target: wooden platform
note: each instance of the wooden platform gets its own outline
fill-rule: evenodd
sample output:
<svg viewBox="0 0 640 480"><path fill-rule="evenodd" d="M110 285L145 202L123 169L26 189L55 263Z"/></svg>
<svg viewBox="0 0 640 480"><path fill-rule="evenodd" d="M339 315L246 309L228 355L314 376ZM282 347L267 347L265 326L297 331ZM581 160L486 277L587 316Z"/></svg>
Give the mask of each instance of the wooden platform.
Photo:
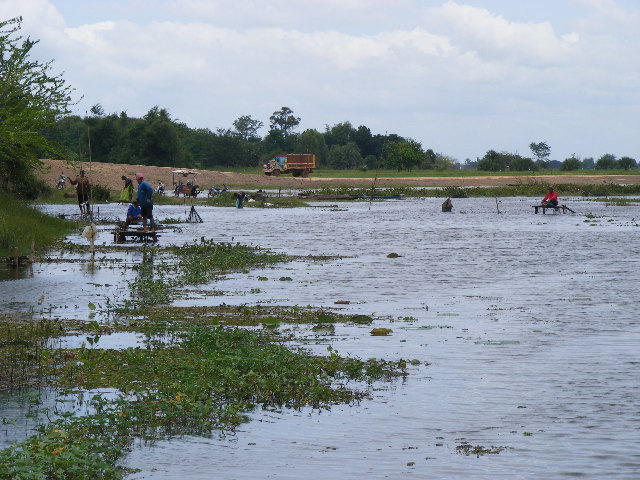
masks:
<svg viewBox="0 0 640 480"><path fill-rule="evenodd" d="M568 210L571 214L576 212L574 211L565 205L559 205L555 207L551 206L535 205L533 205L535 215L536 214L538 214L540 209L544 215L545 214L547 210L551 210L555 212L562 211L563 214L566 214Z"/></svg>
<svg viewBox="0 0 640 480"><path fill-rule="evenodd" d="M123 243L130 239L141 241L145 241L156 242L158 237L157 232L146 231L138 230L134 230L118 229L113 231L114 239L114 243Z"/></svg>

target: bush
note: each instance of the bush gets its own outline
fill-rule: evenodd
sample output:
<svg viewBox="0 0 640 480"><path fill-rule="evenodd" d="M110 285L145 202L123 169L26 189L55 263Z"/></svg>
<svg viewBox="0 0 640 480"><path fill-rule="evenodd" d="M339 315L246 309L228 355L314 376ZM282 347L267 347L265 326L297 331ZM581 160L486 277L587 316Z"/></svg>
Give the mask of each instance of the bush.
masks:
<svg viewBox="0 0 640 480"><path fill-rule="evenodd" d="M111 191L107 188L103 186L98 184L94 184L91 188L91 198L93 202L108 202L110 199Z"/></svg>

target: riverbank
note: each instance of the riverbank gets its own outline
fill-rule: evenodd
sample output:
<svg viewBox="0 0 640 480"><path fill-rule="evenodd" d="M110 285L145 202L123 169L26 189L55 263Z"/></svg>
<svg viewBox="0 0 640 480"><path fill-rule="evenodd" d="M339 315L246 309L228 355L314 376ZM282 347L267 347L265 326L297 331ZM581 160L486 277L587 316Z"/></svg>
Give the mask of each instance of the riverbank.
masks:
<svg viewBox="0 0 640 480"><path fill-rule="evenodd" d="M525 185L533 183L554 184L558 183L587 185L604 183L625 185L640 184L640 175L626 174L575 174L496 175L454 176L390 177L375 178L375 173L371 173L369 178L327 178L312 175L306 178L295 178L290 176L270 177L259 173L253 174L218 171L197 170L196 182L204 190L213 185L220 186L225 184L230 188L237 189L241 188L294 189L305 190L325 187L348 186L359 187L370 186L375 182L375 186L442 187L451 186L460 187ZM81 164L94 183L117 191L123 188L122 175L133 178L137 172L142 173L147 181L154 186L161 182L170 190L173 181L180 181L181 177L171 173L174 168L137 165L101 163ZM54 187L61 172L68 177L74 178L81 165L70 165L64 160L43 160L47 170L39 175L47 184Z"/></svg>
<svg viewBox="0 0 640 480"><path fill-rule="evenodd" d="M48 247L54 242L63 238L70 232L77 227L76 223L44 214L26 205L7 195L0 195L0 257L13 257L15 253L13 249L17 248L19 256L27 255L32 249L37 250Z"/></svg>

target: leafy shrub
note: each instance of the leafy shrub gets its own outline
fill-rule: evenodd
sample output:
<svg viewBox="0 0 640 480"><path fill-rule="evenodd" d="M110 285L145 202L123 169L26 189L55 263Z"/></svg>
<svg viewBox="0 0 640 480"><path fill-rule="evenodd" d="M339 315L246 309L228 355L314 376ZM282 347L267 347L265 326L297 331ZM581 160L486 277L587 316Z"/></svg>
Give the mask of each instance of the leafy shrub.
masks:
<svg viewBox="0 0 640 480"><path fill-rule="evenodd" d="M93 202L108 202L110 199L111 192L108 188L98 184L93 184L91 190L91 198Z"/></svg>

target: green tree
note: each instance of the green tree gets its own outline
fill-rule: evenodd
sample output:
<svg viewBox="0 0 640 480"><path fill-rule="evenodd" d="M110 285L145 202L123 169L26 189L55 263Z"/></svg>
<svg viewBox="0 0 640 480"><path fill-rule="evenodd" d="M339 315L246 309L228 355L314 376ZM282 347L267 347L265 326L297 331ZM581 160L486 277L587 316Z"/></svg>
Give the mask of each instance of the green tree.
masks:
<svg viewBox="0 0 640 480"><path fill-rule="evenodd" d="M12 19L0 22L0 183L5 191L15 192L20 195L33 197L37 194L35 172L42 164L39 159L43 156L63 156L65 152L61 145L44 135L44 131L54 126L57 119L69 113L72 89L66 85L62 77L50 75L51 62L43 63L30 59L31 51L39 41L19 36L22 18L17 17Z"/></svg>
<svg viewBox="0 0 640 480"><path fill-rule="evenodd" d="M605 154L596 161L595 168L597 170L609 170L616 169L617 163L616 157L612 154Z"/></svg>
<svg viewBox="0 0 640 480"><path fill-rule="evenodd" d="M514 171L534 171L538 169L536 165L531 158L523 157L517 154L506 154L506 162L509 170Z"/></svg>
<svg viewBox="0 0 640 480"><path fill-rule="evenodd" d="M438 158L436 153L431 149L427 149L425 152L423 160L420 166L421 168L428 169L432 169L436 168L436 166Z"/></svg>
<svg viewBox="0 0 640 480"><path fill-rule="evenodd" d="M350 142L345 145L333 145L330 149L328 159L329 166L338 169L354 169L360 167L363 163L362 158L357 146L354 142Z"/></svg>
<svg viewBox="0 0 640 480"><path fill-rule="evenodd" d="M623 169L627 171L632 169L636 169L638 166L636 160L630 157L626 156L620 158L617 162L617 167L621 169Z"/></svg>
<svg viewBox="0 0 640 480"><path fill-rule="evenodd" d="M484 171L501 171L506 170L507 166L507 162L505 156L493 150L489 150L482 159L477 162L477 170Z"/></svg>
<svg viewBox="0 0 640 480"><path fill-rule="evenodd" d="M561 165L560 168L561 171L567 171L580 170L582 167L582 163L580 159L575 156L573 153L572 156L564 160Z"/></svg>
<svg viewBox="0 0 640 480"><path fill-rule="evenodd" d="M373 136L369 128L361 125L355 130L351 136L352 140L356 143L360 151L362 156L366 158L372 155L377 155L379 152L376 151L376 144Z"/></svg>
<svg viewBox="0 0 640 480"><path fill-rule="evenodd" d="M410 170L418 166L423 162L425 155L419 142L411 139L400 141L394 141L390 142L386 145L387 157L387 165L391 168L399 170Z"/></svg>
<svg viewBox="0 0 640 480"><path fill-rule="evenodd" d="M356 131L349 121L333 125L333 127L325 126L325 141L328 146L331 147L335 145L345 145L351 141L353 141Z"/></svg>
<svg viewBox="0 0 640 480"><path fill-rule="evenodd" d="M595 162L593 158L591 157L587 157L589 158L584 158L581 163L582 163L582 169L587 170L591 170L595 168Z"/></svg>
<svg viewBox="0 0 640 480"><path fill-rule="evenodd" d="M270 129L280 132L283 137L288 137L300 123L301 119L293 115L293 111L288 107L283 107L278 111L274 112L270 118Z"/></svg>
<svg viewBox="0 0 640 480"><path fill-rule="evenodd" d="M233 124L236 133L245 141L254 141L259 139L258 132L263 126L263 122L253 119L247 115L243 115L234 121Z"/></svg>
<svg viewBox="0 0 640 480"><path fill-rule="evenodd" d="M439 170L451 170L460 169L460 165L457 163L456 159L450 156L442 154L437 154L436 157L435 168Z"/></svg>
<svg viewBox="0 0 640 480"><path fill-rule="evenodd" d="M303 132L297 139L295 150L298 153L312 153L316 155L317 165L324 165L327 160L329 150L325 142L325 139L323 134L314 129L309 129Z"/></svg>
<svg viewBox="0 0 640 480"><path fill-rule="evenodd" d="M529 147L533 154L536 158L537 164L540 168L547 168L549 165L549 157L551 149L546 142L537 142L539 143L531 142Z"/></svg>
<svg viewBox="0 0 640 480"><path fill-rule="evenodd" d="M179 130L172 120L167 110L155 106L143 117L144 123L141 130L136 132L138 139L138 154L144 165L167 166L189 165L190 155L183 147Z"/></svg>

